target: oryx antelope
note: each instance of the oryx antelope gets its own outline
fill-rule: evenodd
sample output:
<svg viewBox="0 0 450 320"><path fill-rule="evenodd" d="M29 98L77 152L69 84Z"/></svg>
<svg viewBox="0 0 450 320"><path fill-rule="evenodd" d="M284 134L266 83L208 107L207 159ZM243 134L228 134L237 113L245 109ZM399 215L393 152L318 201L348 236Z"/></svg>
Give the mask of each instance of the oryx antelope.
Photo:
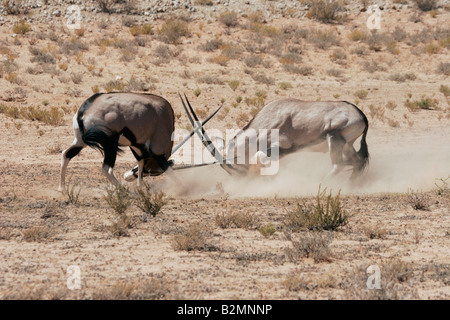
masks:
<svg viewBox="0 0 450 320"><path fill-rule="evenodd" d="M368 129L368 120L361 110L353 104L344 101L338 102L327 101L317 102L310 102L287 98L274 101L262 108L255 116L228 144L223 153L223 158L228 160L220 165L230 174L244 174L251 170L250 159L257 157L260 162L264 162L274 148L278 148L280 157L305 148L313 147L313 151L330 152L332 167L330 175L336 174L347 165L353 167L351 179L357 177L368 164L369 158L368 147L366 141L366 137ZM245 162L240 164L230 160L227 156L236 159L240 147L248 151L248 143L243 139L239 139L240 135L245 137L247 131L258 132L262 129L268 131L278 129L279 141L271 141L271 134L267 135L267 152L260 150L255 154L248 154ZM352 144L361 136L360 148L357 152Z"/></svg>
<svg viewBox="0 0 450 320"><path fill-rule="evenodd" d="M113 173L117 153L121 151L120 146L129 146L138 163L138 185L141 185L144 168L153 175L163 174L172 164L169 160L172 150L173 142L171 138L174 130L174 114L170 103L160 96L140 93L124 93L97 93L86 100L81 106L73 118L74 141L67 149L62 152L60 185L58 190L63 190L65 186L65 177L68 164L84 147L89 146L101 151L104 156L102 170L111 183L119 184Z"/></svg>

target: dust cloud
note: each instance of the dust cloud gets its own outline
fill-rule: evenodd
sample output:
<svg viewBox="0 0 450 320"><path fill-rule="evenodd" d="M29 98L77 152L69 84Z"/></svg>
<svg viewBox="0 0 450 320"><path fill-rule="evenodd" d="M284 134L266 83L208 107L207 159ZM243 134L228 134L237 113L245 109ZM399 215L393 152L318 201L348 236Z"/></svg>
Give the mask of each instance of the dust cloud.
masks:
<svg viewBox="0 0 450 320"><path fill-rule="evenodd" d="M431 145L424 143L417 143L411 146L383 145L369 146L370 162L365 172L355 181L350 181L351 167L347 167L333 178L327 179L327 175L331 169L331 161L328 153L318 153L302 151L290 155L281 159L278 174L273 176L236 177L228 175L219 165L176 171L175 178L167 178L164 188L167 193L175 196L200 197L211 197L227 195L231 198L252 197L286 197L307 196L316 195L319 187L332 190L334 195L340 190L342 194L362 194L392 192L425 191L432 190L439 178L446 178L450 173L450 144L435 142Z"/></svg>

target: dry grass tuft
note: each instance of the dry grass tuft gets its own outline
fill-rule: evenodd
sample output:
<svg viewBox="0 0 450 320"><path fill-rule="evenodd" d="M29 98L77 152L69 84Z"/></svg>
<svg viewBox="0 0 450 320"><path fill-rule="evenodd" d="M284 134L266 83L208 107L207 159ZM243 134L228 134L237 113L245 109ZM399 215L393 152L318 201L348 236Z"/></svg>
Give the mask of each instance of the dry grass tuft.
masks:
<svg viewBox="0 0 450 320"><path fill-rule="evenodd" d="M140 209L147 215L154 217L159 213L162 208L167 202L165 193L161 191L157 192L151 190L150 184L144 181L142 186L137 189L137 197L135 201L136 206Z"/></svg>
<svg viewBox="0 0 450 320"><path fill-rule="evenodd" d="M210 230L203 225L196 223L191 223L179 233L174 235L172 239L172 246L175 250L194 251L192 250L206 251L210 251L216 248L209 243L210 237Z"/></svg>
<svg viewBox="0 0 450 320"><path fill-rule="evenodd" d="M289 211L286 216L284 221L284 225L287 230L294 232L302 231L306 229L311 230L335 230L347 224L350 217L351 217L343 207L340 198L340 193L333 197L331 192L326 196L326 188L321 192L320 187L314 202L313 200L308 201L304 200L300 203L297 203L297 207L296 210Z"/></svg>

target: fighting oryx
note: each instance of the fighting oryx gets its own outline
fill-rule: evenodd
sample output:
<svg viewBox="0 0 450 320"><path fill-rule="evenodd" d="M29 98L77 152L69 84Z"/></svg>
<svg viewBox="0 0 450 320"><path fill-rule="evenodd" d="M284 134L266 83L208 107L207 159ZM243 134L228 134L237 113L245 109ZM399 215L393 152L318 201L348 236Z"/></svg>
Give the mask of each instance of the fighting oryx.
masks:
<svg viewBox="0 0 450 320"><path fill-rule="evenodd" d="M345 166L353 167L351 178L355 178L362 172L369 162L369 154L366 139L368 128L368 120L362 111L354 105L345 101L308 102L295 99L280 99L270 103L261 109L247 125L234 136L225 148L223 140L217 142L217 149L202 128L202 133L197 132L204 144L225 171L232 175L236 174L243 175L254 171L274 159L272 157L276 154L276 161L281 157L308 147L311 151L330 152L332 167L329 177L339 173ZM185 110L193 125L190 113L198 121L196 114L186 98L190 111L186 107L184 102L180 95ZM127 181L135 180L138 168L136 167L125 174ZM353 144L361 136L359 152L355 150ZM260 145L263 141L264 148L249 147L253 142ZM259 136L263 133L264 137Z"/></svg>
<svg viewBox="0 0 450 320"><path fill-rule="evenodd" d="M60 185L58 190L64 190L66 172L69 161L79 153L84 147L89 146L101 151L104 156L102 170L111 183L119 184L113 173L113 169L116 159L117 153L121 151L120 146L129 146L138 163L136 169L135 176L138 180L137 185L141 185L144 174L149 175L160 175L173 166L173 162L169 158L177 150L196 132L200 130L201 126L196 128L182 141L173 149L172 135L174 131L174 112L169 102L160 96L151 94L118 92L119 93L97 93L86 100L81 106L73 118L74 141L67 149L62 152ZM210 120L220 109L219 107L215 112L208 117L202 124ZM185 168L190 166L181 166Z"/></svg>
<svg viewBox="0 0 450 320"><path fill-rule="evenodd" d="M62 152L61 169L61 176L59 190L63 191L65 184L65 176L68 163L74 157L85 147L89 146L101 151L104 156L102 170L111 183L119 184L113 173L117 153L121 151L120 146L129 146L133 154L138 161L139 173L138 186L142 179L142 173L146 159L152 159L147 163L152 170L160 174L168 169L171 164L168 160L171 153L173 143L171 136L174 129L174 115L172 107L164 98L151 94L129 93L97 93L86 100L81 106L73 118L74 141L67 149Z"/></svg>
<svg viewBox="0 0 450 320"><path fill-rule="evenodd" d="M368 164L369 156L366 138L368 127L368 120L361 110L353 104L343 101L337 102L329 101L309 102L288 98L274 101L263 107L245 127L229 142L223 154L225 162L220 165L230 174L240 174L247 173L252 166L251 159L258 164L267 160L275 149L281 157L305 148L309 148L313 151L330 152L332 167L329 176L335 175L347 165L353 167L351 179L357 177ZM273 141L271 134L267 134L267 149L258 151L254 148L254 154L244 153L248 155L243 161L236 161L240 148L249 151L248 143L246 143L246 137L251 139L254 134L277 130L278 136L277 141ZM358 152L354 149L353 143L361 136L360 148Z"/></svg>

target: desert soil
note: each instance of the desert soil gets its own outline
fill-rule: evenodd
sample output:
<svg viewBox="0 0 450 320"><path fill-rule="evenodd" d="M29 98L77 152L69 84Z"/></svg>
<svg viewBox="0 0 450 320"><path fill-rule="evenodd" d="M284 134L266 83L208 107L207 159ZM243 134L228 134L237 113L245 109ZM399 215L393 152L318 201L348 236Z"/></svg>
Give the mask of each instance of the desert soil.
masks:
<svg viewBox="0 0 450 320"><path fill-rule="evenodd" d="M35 106L47 111L54 107L64 114L60 123L53 124L1 112L0 121L0 299L409 299L450 299L450 109L444 87L449 85L449 6L445 0L433 11L422 12L413 2L384 5L379 33L389 38L397 27L405 32L404 38L395 40L395 51L384 39L376 50L363 40L353 41L347 36L356 29L370 35L365 22L369 15L360 2L348 1L342 20L324 23L306 16L309 8L300 1L214 1L214 6L202 5L201 1L145 2L132 12L101 13L95 2L79 2L84 19L78 36L65 26L67 2L53 0L34 7L22 2L28 13L7 14L5 7L1 12L0 43L3 62L0 92L2 110ZM97 89L103 93L111 82L126 85L120 90L146 91L166 97L175 110L177 129L190 129L177 92L185 93L203 119L220 105L224 106L206 127L223 131L241 127L253 117L258 96L266 103L285 96L308 100L346 100L358 105L369 118L368 144L371 159L368 169L356 183L349 182L347 171L328 183L322 180L330 169L329 154L303 151L282 159L279 173L274 177L232 178L217 165L177 171L174 179L166 175L144 178L154 189L166 193L166 203L155 217L147 216L133 203L125 213L130 225L115 234L118 216L105 200L107 182L101 171L102 156L88 147L72 160L68 169L72 191L79 192L78 203L71 202L68 195L58 192L61 151L73 142L72 117L78 106ZM314 201L319 188L340 196L342 209L350 216L348 223L334 230L288 230L287 217L304 201ZM186 22L190 31L175 44L165 42L160 28L173 17ZM295 244L311 239L323 250L320 256L295 254ZM332 32L340 41L322 49L308 35L318 31ZM380 267L381 290L369 290L366 283L370 264ZM118 159L115 169L117 178L136 163L128 149ZM153 26L153 34L140 35L141 45L136 44L130 28L147 23ZM220 13L235 10L238 24L227 28L219 19ZM33 60L32 46L51 56L53 60ZM12 31L22 18L32 29L24 34ZM80 271L80 287L71 287L73 265ZM214 38L222 43L210 52L200 47ZM431 100L431 107L412 109L410 102ZM306 75L290 71L286 65L312 68ZM78 52L64 49L69 42L86 45ZM182 247L187 240L196 240L199 246ZM258 29L250 26L251 19L259 20ZM236 221L227 225L220 223L233 216ZM130 85L132 79L142 82L139 88ZM124 48L110 44L125 40ZM233 90L229 81L241 81ZM369 70L365 63L376 65L376 70ZM125 183L133 192L135 182ZM257 56L257 65L247 58ZM180 163L182 157L178 154L173 158ZM227 56L221 64L217 56ZM336 61L337 52L345 55Z"/></svg>

